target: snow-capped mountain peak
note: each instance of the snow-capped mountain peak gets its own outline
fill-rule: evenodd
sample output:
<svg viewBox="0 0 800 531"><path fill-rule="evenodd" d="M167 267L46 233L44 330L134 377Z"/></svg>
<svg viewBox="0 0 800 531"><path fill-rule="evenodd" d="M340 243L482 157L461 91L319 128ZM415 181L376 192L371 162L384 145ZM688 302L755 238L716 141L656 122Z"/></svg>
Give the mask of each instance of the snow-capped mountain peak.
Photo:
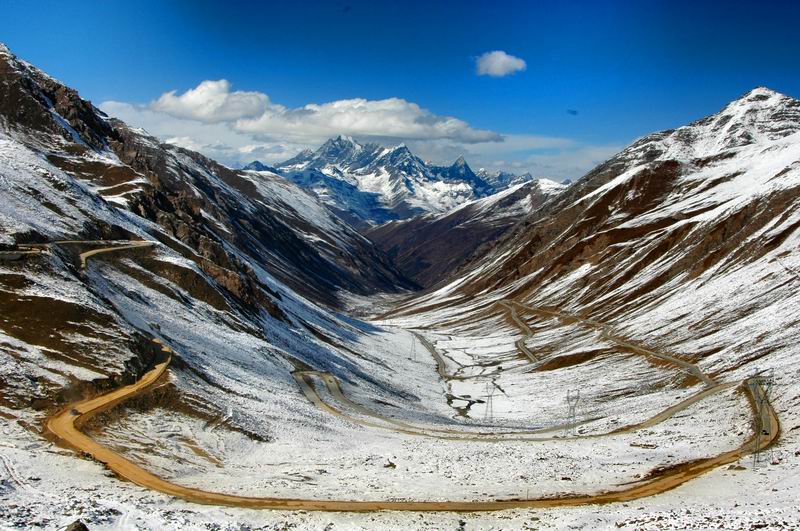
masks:
<svg viewBox="0 0 800 531"><path fill-rule="evenodd" d="M351 137L340 135L334 139L330 139L325 142L317 152L318 156L323 157L332 161L337 161L352 156L360 151L363 147Z"/></svg>
<svg viewBox="0 0 800 531"><path fill-rule="evenodd" d="M277 166L279 172L314 193L344 218L357 226L376 224L395 219L404 219L422 213L443 213L468 201L487 196L505 187L494 187L475 174L462 155L450 166L436 166L425 162L417 156L403 143L390 147L384 147L374 143L362 144L352 137L341 135L324 142L315 152L305 151Z"/></svg>
<svg viewBox="0 0 800 531"><path fill-rule="evenodd" d="M536 180L531 173L515 174L510 172L498 170L496 171L490 171L484 168L481 168L475 173L488 184L496 189L501 189L508 188L515 185L531 181Z"/></svg>
<svg viewBox="0 0 800 531"><path fill-rule="evenodd" d="M787 136L800 130L800 101L772 90L765 87L757 87L738 99L730 103L719 113L713 116L713 132L717 134L718 140L725 141L734 147L755 142L760 139L773 140Z"/></svg>
<svg viewBox="0 0 800 531"><path fill-rule="evenodd" d="M655 161L677 161L683 163L705 164L712 158L730 156L748 146L765 145L800 132L800 101L764 87L757 87L727 105L717 113L678 128L652 134L638 140L614 158L612 162L621 162L630 168Z"/></svg>
<svg viewBox="0 0 800 531"><path fill-rule="evenodd" d="M266 171L274 173L277 173L277 169L271 166L262 163L259 161L255 160L247 164L242 167L243 170L252 171Z"/></svg>

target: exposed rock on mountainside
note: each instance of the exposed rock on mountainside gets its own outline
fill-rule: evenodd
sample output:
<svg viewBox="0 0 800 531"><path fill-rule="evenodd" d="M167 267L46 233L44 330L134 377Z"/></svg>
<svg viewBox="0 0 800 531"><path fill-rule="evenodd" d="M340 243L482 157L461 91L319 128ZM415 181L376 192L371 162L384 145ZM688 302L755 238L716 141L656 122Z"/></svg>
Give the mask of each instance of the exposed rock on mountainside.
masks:
<svg viewBox="0 0 800 531"><path fill-rule="evenodd" d="M492 247L503 234L517 223L526 218L554 197L563 192L565 186L543 179L512 186L506 190L484 198L466 203L445 214L418 216L409 220L391 222L366 231L365 235L387 252L404 274L423 286L428 287L444 280L455 271Z"/></svg>

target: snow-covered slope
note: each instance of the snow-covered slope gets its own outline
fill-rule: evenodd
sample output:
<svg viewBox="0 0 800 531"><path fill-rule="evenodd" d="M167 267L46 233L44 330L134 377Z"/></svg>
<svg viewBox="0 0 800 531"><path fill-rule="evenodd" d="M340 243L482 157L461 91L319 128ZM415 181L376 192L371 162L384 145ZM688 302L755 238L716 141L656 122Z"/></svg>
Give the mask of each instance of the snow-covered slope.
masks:
<svg viewBox="0 0 800 531"><path fill-rule="evenodd" d="M79 180L83 186L115 204L128 209L157 224L170 235L203 255L210 269L218 267L234 273L226 274L235 285L236 261L226 247L234 246L300 292L333 305L340 290L363 294L408 286L377 248L321 205L315 197L273 173L231 170L196 153L168 145L103 114L66 87L4 51L0 53L0 74L3 78L1 111L8 140L43 154L51 164ZM33 227L21 227L5 232L6 242L62 237L53 230L63 222L55 209L39 220L26 219L25 223L38 223L51 229L26 235ZM32 196L31 183L23 193ZM80 223L71 228L80 231Z"/></svg>

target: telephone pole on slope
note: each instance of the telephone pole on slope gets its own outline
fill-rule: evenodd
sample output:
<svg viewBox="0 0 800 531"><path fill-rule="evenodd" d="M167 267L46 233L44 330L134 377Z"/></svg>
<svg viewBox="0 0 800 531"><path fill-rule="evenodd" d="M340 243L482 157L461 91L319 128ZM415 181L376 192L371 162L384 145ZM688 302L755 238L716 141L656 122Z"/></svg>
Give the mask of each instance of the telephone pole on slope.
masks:
<svg viewBox="0 0 800 531"><path fill-rule="evenodd" d="M761 441L763 436L769 435L771 428L769 416L764 415L767 411L766 407L774 381L774 375L772 369L761 371L756 369L749 383L753 392L757 412L755 420L755 433L753 457L753 468L757 468L761 458Z"/></svg>
<svg viewBox="0 0 800 531"><path fill-rule="evenodd" d="M492 422L493 417L493 395L495 391L494 385L487 381L486 386L486 404L485 408L484 421Z"/></svg>
<svg viewBox="0 0 800 531"><path fill-rule="evenodd" d="M568 406L568 412L565 427L564 435L566 436L574 433L575 431L577 405L580 400L580 389L576 389L574 390L568 390L566 399Z"/></svg>

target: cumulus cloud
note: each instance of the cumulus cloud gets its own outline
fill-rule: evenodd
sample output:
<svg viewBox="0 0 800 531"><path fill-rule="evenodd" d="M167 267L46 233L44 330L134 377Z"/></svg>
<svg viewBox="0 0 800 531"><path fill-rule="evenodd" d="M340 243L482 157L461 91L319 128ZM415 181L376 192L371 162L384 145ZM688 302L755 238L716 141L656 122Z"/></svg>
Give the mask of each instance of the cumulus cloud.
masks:
<svg viewBox="0 0 800 531"><path fill-rule="evenodd" d="M503 51L498 50L487 52L479 56L476 61L476 73L480 76L487 75L493 77L503 77L519 71L524 71L527 67L526 63L523 59L510 55Z"/></svg>
<svg viewBox="0 0 800 531"><path fill-rule="evenodd" d="M180 95L176 95L176 91L166 92L150 104L151 109L163 112L179 118L189 119L207 123L217 123L258 116L264 112L269 106L269 98L265 94L257 92L231 91L231 85L226 79L220 80L207 80Z"/></svg>
<svg viewBox="0 0 800 531"><path fill-rule="evenodd" d="M166 92L148 105L151 110L162 112L171 116L210 124L225 123L236 131L249 134L290 135L304 137L324 137L342 134L361 137L385 137L408 139L448 139L465 143L494 142L502 140L502 136L494 132L472 128L467 122L454 117L437 115L415 103L399 98L372 100L360 98L341 100L320 104L313 103L297 108L291 108L272 103L266 94L255 92L231 91L230 83L226 80L212 81L207 80L178 96L175 91Z"/></svg>
<svg viewBox="0 0 800 531"><path fill-rule="evenodd" d="M142 128L162 141L199 152L222 163L235 167L255 159L270 163L285 160L295 155L303 149L318 146L325 138L295 138L286 136L272 137L265 135L256 138L252 135L237 132L225 123L207 123L174 117L162 112L153 110L149 105L143 105L112 101L107 101L98 105L104 112L120 119L132 126Z"/></svg>
<svg viewBox="0 0 800 531"><path fill-rule="evenodd" d="M462 154L473 168L501 169L519 172L530 171L536 176L559 178L577 178L620 148L613 146L591 146L569 138L519 134L502 134L473 128L467 123L455 117L437 115L412 102L399 98L378 100L350 99L290 108L273 103L265 94L233 91L227 82L205 82L182 94L168 92L146 105L109 101L100 104L101 109L135 127L140 127L165 142L196 151L231 167L238 167L253 160L275 164L291 158L303 149L317 149L327 138L342 134L351 135L363 142L374 141L386 146L406 142L414 153L437 164L449 164Z"/></svg>
<svg viewBox="0 0 800 531"><path fill-rule="evenodd" d="M414 103L398 98L391 98L380 100L369 100L358 98L319 104L308 104L298 109L272 108L256 118L238 120L233 127L238 131L252 133L277 133L299 135L328 136L343 134L360 137L387 137L407 139L448 139L468 143L501 141L503 136L491 131L475 129L464 121L453 117L436 115Z"/></svg>

